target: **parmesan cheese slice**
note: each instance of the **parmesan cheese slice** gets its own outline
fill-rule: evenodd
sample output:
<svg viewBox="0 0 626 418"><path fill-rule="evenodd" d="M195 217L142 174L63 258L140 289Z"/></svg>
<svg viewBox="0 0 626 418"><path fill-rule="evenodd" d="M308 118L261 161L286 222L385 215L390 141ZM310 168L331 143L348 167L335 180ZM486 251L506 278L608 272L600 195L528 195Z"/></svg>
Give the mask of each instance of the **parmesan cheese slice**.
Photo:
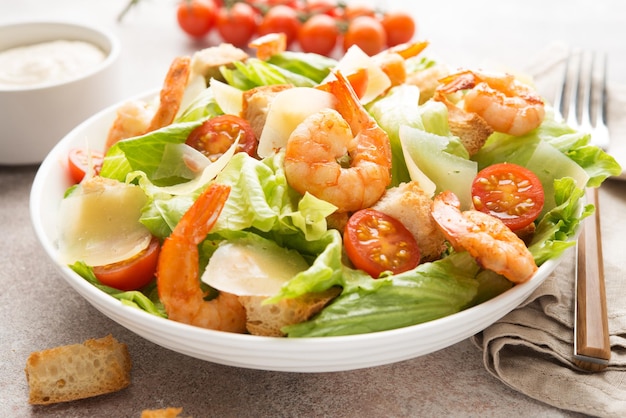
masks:
<svg viewBox="0 0 626 418"><path fill-rule="evenodd" d="M101 266L125 260L146 249L151 240L151 232L139 221L142 209L148 200L145 193L137 186L99 177L94 177L81 183L76 190L62 201L59 210L60 220L59 257L64 264L72 264L78 261L82 261L91 266Z"/></svg>
<svg viewBox="0 0 626 418"><path fill-rule="evenodd" d="M306 270L309 266L302 256L296 251L283 248L272 242L260 243L255 241L242 240L222 243L211 257L201 280L215 289L241 296L270 296L276 294L284 284L300 272Z"/></svg>
<svg viewBox="0 0 626 418"><path fill-rule="evenodd" d="M240 116L242 111L243 103L243 91L231 86L228 84L215 79L210 79L210 88L212 89L216 102L225 114Z"/></svg>
<svg viewBox="0 0 626 418"><path fill-rule="evenodd" d="M361 104L366 104L372 101L386 91L391 86L391 82L389 78L375 61L356 45L352 45L345 53L336 66L334 71L340 71L345 77L362 69L367 69L368 81L366 90L361 100ZM322 83L336 78L332 71Z"/></svg>
<svg viewBox="0 0 626 418"><path fill-rule="evenodd" d="M271 155L274 151L286 146L289 137L295 128L307 117L323 109L334 108L335 98L329 93L318 89L306 87L296 87L279 92L271 103L258 145L258 155L263 158Z"/></svg>

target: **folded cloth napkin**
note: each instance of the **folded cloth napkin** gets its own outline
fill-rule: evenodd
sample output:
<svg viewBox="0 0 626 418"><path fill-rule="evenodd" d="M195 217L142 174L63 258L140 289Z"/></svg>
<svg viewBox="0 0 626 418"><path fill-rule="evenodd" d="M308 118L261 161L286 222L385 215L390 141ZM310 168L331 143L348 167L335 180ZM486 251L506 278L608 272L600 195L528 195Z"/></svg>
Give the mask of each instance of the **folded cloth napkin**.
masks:
<svg viewBox="0 0 626 418"><path fill-rule="evenodd" d="M602 372L585 372L573 363L573 345L575 248L571 248L564 256L562 262L551 275L525 302L494 324L472 338L473 343L483 351L484 364L489 372L508 386L535 399L562 409L603 417L626 417L626 279L623 264L623 245L626 234L626 225L623 221L623 212L626 205L626 183L614 178L601 188L600 199L605 274L610 340L612 350L609 366ZM618 147L620 142L626 143L626 89L610 86L609 91L609 125L613 138L622 138L611 145L610 153L620 160L620 156L626 156L626 146ZM538 71L533 72L538 87L554 85L562 74L562 63L566 56L565 49L560 45L550 46L545 56L532 66ZM621 159L624 168L626 159Z"/></svg>

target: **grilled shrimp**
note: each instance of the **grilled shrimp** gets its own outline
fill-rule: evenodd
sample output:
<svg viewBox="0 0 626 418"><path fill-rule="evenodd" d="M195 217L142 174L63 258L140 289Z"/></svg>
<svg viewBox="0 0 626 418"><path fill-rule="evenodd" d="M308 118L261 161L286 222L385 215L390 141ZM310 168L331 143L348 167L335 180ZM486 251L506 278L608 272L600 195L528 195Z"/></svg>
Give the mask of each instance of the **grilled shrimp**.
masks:
<svg viewBox="0 0 626 418"><path fill-rule="evenodd" d="M488 125L496 131L517 136L525 134L538 127L542 122L545 115L544 102L532 88L516 79L512 74L492 74L466 70L448 76L441 80L443 84L438 87L436 96L438 100L446 102L445 95L462 90L468 90L463 99L463 109L468 112L477 114L483 118Z"/></svg>
<svg viewBox="0 0 626 418"><path fill-rule="evenodd" d="M230 332L242 333L246 332L246 313L237 296L226 292L220 292L218 296L208 301L204 300L205 295L200 286L198 245L203 241L217 220L230 192L229 186L212 185L200 196L183 216L169 237L165 239L160 253L157 271L157 282L158 294L170 319L180 322L205 328Z"/></svg>
<svg viewBox="0 0 626 418"><path fill-rule="evenodd" d="M349 212L369 207L381 197L390 183L391 153L388 135L377 124L361 105L356 95L343 75L338 73L337 78L320 87L328 91L337 98L337 110L325 109L306 118L292 133L287 142L285 154L285 173L289 185L302 194L307 192L336 206L338 212Z"/></svg>
<svg viewBox="0 0 626 418"><path fill-rule="evenodd" d="M186 87L189 79L190 69L190 57L182 56L174 59L166 76L163 87L160 92L159 104L154 113L150 116L149 105L142 103L134 102L124 105L118 110L116 118L108 133L106 144L107 149L120 140L148 133L168 125L173 122L182 102Z"/></svg>
<svg viewBox="0 0 626 418"><path fill-rule="evenodd" d="M482 212L474 210L461 212L459 200L452 192L444 191L434 198L432 215L445 237L457 251L466 251L474 257L481 266L504 276L512 282L517 283L522 283L530 279L537 270L535 261L525 244L521 239L498 219Z"/></svg>

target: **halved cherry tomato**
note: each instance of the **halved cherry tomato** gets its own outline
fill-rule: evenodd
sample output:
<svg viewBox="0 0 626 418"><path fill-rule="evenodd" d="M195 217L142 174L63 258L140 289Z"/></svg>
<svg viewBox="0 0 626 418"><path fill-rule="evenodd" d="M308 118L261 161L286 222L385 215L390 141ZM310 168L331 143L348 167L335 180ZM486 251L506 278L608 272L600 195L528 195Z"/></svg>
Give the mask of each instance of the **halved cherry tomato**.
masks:
<svg viewBox="0 0 626 418"><path fill-rule="evenodd" d="M287 38L287 46L291 45L298 37L298 31L301 24L296 10L286 5L277 5L268 10L258 27L258 35L262 36L271 33L284 33Z"/></svg>
<svg viewBox="0 0 626 418"><path fill-rule="evenodd" d="M154 279L158 261L158 257L160 249L160 244L158 239L153 237L147 248L135 256L123 261L103 266L97 266L93 267L93 271L97 279L104 285L125 291L139 289L145 286Z"/></svg>
<svg viewBox="0 0 626 418"><path fill-rule="evenodd" d="M405 12L399 11L389 12L384 15L381 21L387 36L387 45L390 47L409 42L414 36L416 29L416 25L412 16Z"/></svg>
<svg viewBox="0 0 626 418"><path fill-rule="evenodd" d="M351 45L356 45L366 53L371 56L381 52L386 46L387 41L386 34L381 22L377 18L369 16L358 16L349 23L348 28L344 35L344 43L343 41L344 50L347 50Z"/></svg>
<svg viewBox="0 0 626 418"><path fill-rule="evenodd" d="M374 278L378 278L382 272L389 271L395 274L413 269L419 264L420 252L417 242L411 232L398 220L377 210L371 209L364 209L354 213L349 219L344 231L344 244L347 255L356 268L363 270Z"/></svg>
<svg viewBox="0 0 626 418"><path fill-rule="evenodd" d="M230 148L239 135L241 135L236 152L245 152L251 156L256 158L256 153L258 141L249 123L243 118L233 115L220 115L207 120L191 132L186 141L187 145L191 146L205 155L213 161L217 159Z"/></svg>
<svg viewBox="0 0 626 418"><path fill-rule="evenodd" d="M183 0L179 2L177 10L177 21L182 30L192 37L197 38L202 38L210 32L215 23L217 10L215 3L211 0Z"/></svg>
<svg viewBox="0 0 626 418"><path fill-rule="evenodd" d="M223 7L218 10L216 27L223 41L234 45L240 47L246 46L257 30L257 21L258 15L255 9L247 3L238 2L229 7Z"/></svg>
<svg viewBox="0 0 626 418"><path fill-rule="evenodd" d="M99 174L103 162L104 156L102 152L79 148L75 148L70 151L68 155L68 162L69 172L71 177L75 183L80 183L91 168L93 171L93 175Z"/></svg>
<svg viewBox="0 0 626 418"><path fill-rule="evenodd" d="M328 55L332 52L336 45L339 37L339 29L336 20L332 17L326 14L317 14L308 19L300 28L298 32L298 42L303 51L324 55Z"/></svg>
<svg viewBox="0 0 626 418"><path fill-rule="evenodd" d="M543 209L544 201L544 190L540 181L534 173L526 168L512 163L500 163L486 167L478 173L472 184L471 191L474 207L478 210L498 218L513 231L519 230L527 226L537 218Z"/></svg>

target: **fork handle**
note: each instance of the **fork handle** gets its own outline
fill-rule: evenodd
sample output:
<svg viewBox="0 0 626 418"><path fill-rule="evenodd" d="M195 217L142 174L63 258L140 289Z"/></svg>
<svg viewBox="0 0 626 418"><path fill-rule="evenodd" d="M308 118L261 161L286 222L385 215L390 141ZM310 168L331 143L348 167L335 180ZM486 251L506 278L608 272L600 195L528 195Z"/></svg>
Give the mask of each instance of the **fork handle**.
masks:
<svg viewBox="0 0 626 418"><path fill-rule="evenodd" d="M576 364L585 369L595 371L601 370L607 366L611 354L609 338L604 273L600 227L600 212L597 188L586 188L587 202L595 205L595 212L584 221L582 231L578 239L577 254L576 315L575 322L576 330L575 334L576 341L574 357Z"/></svg>

